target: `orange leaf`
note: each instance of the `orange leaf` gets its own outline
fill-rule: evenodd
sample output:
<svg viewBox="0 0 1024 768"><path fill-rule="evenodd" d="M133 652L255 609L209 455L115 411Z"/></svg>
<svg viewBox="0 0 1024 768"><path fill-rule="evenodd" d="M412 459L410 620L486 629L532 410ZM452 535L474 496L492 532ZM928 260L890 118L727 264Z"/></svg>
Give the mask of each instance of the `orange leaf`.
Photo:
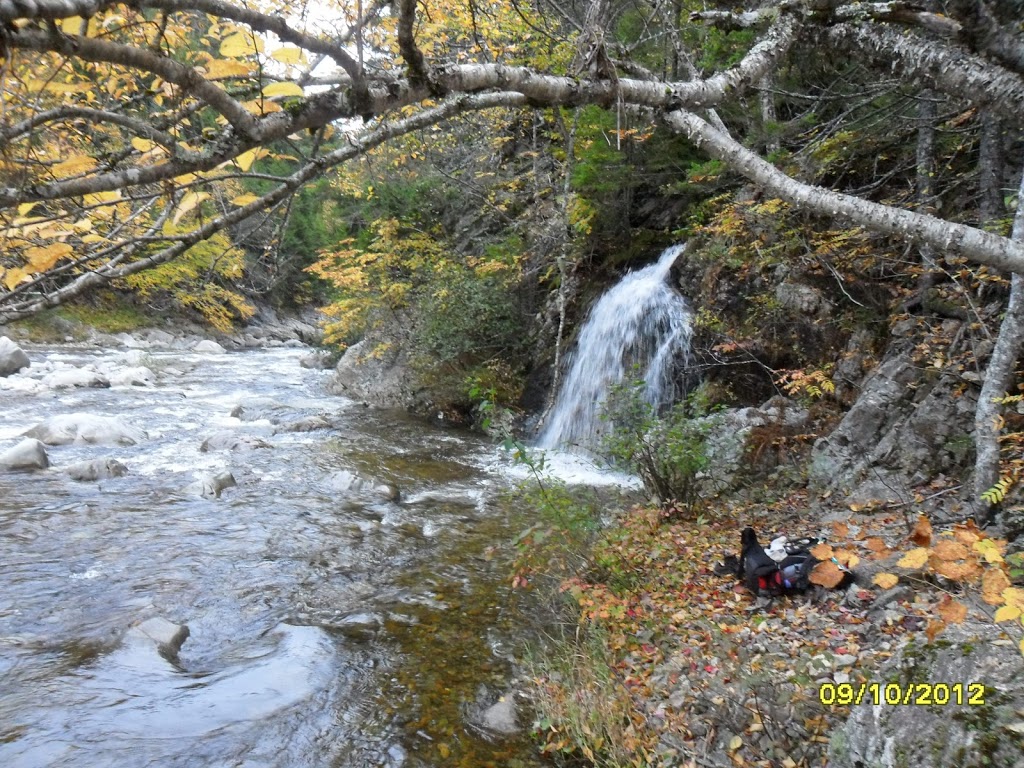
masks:
<svg viewBox="0 0 1024 768"><path fill-rule="evenodd" d="M982 577L982 599L987 603L991 605L1002 605L1005 601L1003 594L1004 590L1008 589L1011 585L1008 578L1001 568L991 567L986 569Z"/></svg>
<svg viewBox="0 0 1024 768"><path fill-rule="evenodd" d="M879 537L870 537L865 542L865 546L871 551L877 553L885 552L889 549L885 543L884 540Z"/></svg>
<svg viewBox="0 0 1024 768"><path fill-rule="evenodd" d="M855 567L860 561L858 556L846 550L837 550L834 554L835 559L842 565L851 568Z"/></svg>
<svg viewBox="0 0 1024 768"><path fill-rule="evenodd" d="M911 541L921 547L926 547L930 545L932 537L932 527L928 518L924 515L920 515L917 522L910 536Z"/></svg>
<svg viewBox="0 0 1024 768"><path fill-rule="evenodd" d="M954 537L961 543L965 545L970 546L981 538L981 536L973 520L969 520L966 524L958 524L954 526L953 531Z"/></svg>
<svg viewBox="0 0 1024 768"><path fill-rule="evenodd" d="M933 642L936 636L946 628L946 623L941 621L929 621L929 622L925 629L925 633L929 642Z"/></svg>
<svg viewBox="0 0 1024 768"><path fill-rule="evenodd" d="M830 589L834 588L840 584L844 577L844 572L840 569L836 563L829 560L817 564L812 571L809 577L810 582Z"/></svg>
<svg viewBox="0 0 1024 768"><path fill-rule="evenodd" d="M981 573L981 568L976 562L969 562L963 563L947 561L940 561L933 567L936 573L952 580L957 581L969 581L978 577Z"/></svg>
<svg viewBox="0 0 1024 768"><path fill-rule="evenodd" d="M838 538L844 538L848 537L850 532L849 527L846 523L837 521L832 524L833 531Z"/></svg>
<svg viewBox="0 0 1024 768"><path fill-rule="evenodd" d="M921 568L927 561L929 556L929 551L923 547L914 548L898 561L897 565L904 568L915 569Z"/></svg>
<svg viewBox="0 0 1024 768"><path fill-rule="evenodd" d="M898 576L890 573L877 573L873 579L873 583L884 589L889 589L896 585L899 581Z"/></svg>
<svg viewBox="0 0 1024 768"><path fill-rule="evenodd" d="M969 554L969 550L961 543L947 539L943 539L936 544L932 549L934 555L943 560L948 561L965 559Z"/></svg>
<svg viewBox="0 0 1024 768"><path fill-rule="evenodd" d="M938 607L938 612L944 621L951 624L959 624L963 622L967 614L967 607L963 604L953 599L948 595L944 595Z"/></svg>
<svg viewBox="0 0 1024 768"><path fill-rule="evenodd" d="M833 555L833 548L829 545L823 542L810 549L811 555L816 559L822 561L828 561Z"/></svg>

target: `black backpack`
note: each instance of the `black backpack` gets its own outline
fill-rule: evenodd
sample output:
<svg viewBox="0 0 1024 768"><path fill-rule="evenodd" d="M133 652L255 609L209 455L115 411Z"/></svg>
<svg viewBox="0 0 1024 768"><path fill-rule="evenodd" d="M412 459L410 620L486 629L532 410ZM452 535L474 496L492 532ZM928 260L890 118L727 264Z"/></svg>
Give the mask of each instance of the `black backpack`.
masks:
<svg viewBox="0 0 1024 768"><path fill-rule="evenodd" d="M726 562L733 565L737 576L742 579L749 590L755 594L766 594L772 596L805 592L810 586L809 578L812 570L819 561L805 548L796 548L789 550L787 556L779 563L768 555L758 541L755 530L747 526L741 534L741 553L739 558L727 558Z"/></svg>

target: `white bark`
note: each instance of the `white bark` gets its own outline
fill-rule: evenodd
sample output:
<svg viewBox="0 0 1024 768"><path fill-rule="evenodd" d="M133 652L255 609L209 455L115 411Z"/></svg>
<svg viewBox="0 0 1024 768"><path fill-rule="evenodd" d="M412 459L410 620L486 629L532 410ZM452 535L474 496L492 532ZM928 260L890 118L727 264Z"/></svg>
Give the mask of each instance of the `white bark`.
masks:
<svg viewBox="0 0 1024 768"><path fill-rule="evenodd" d="M975 434L976 458L973 481L976 516L980 522L985 522L989 516L989 505L980 496L999 480L999 439L998 418L1003 408L996 401L1006 395L1012 383L1017 361L1024 345L1024 276L1015 273L1012 277L1010 298L988 366L975 413ZM1015 241L1024 240L1024 173L1022 175L1012 236Z"/></svg>
<svg viewBox="0 0 1024 768"><path fill-rule="evenodd" d="M939 253L963 256L971 260L1007 271L1024 273L1024 244L971 227L927 215L880 204L798 181L788 176L728 136L718 131L695 114L679 110L666 115L667 124L684 134L699 147L760 186L797 207L827 216L841 217L875 232L896 236L906 241L930 245Z"/></svg>

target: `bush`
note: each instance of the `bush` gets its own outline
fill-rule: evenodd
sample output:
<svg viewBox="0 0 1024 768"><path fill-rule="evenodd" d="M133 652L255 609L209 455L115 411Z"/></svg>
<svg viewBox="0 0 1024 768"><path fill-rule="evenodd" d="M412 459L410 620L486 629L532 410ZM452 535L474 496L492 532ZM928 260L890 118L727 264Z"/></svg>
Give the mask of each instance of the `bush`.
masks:
<svg viewBox="0 0 1024 768"><path fill-rule="evenodd" d="M698 489L698 475L708 467L708 436L716 424L705 390L701 387L670 408L662 412L645 398L644 381L616 386L606 402L604 417L609 424L601 443L602 452L617 466L636 474L641 478L648 493L657 498L663 506L674 506L688 512L695 512L700 504Z"/></svg>

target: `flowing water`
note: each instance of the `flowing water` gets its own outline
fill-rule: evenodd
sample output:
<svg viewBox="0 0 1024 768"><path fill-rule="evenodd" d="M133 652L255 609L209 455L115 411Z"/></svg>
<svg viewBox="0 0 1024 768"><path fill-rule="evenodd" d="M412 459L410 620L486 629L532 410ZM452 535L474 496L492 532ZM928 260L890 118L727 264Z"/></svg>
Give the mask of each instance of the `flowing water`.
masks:
<svg viewBox="0 0 1024 768"><path fill-rule="evenodd" d="M655 407L670 404L678 396L674 384L679 365L685 364L691 337L691 315L682 296L668 284L669 271L685 245L668 248L655 263L639 270L630 272L596 302L581 330L556 399L536 444L546 449L569 446L594 447L602 430L602 410L608 396L615 386L637 379L643 380L645 399Z"/></svg>
<svg viewBox="0 0 1024 768"><path fill-rule="evenodd" d="M466 433L432 427L398 413L371 409L321 391L325 374L300 368L301 348L205 355L153 351L143 360L101 350L28 348L34 368L0 385L0 451L17 442L21 433L52 415L76 413L115 415L148 433L135 445L73 444L48 448L52 467L34 473L0 472L0 764L6 768L131 766L534 766L526 739L488 739L471 725L473 710L495 700L510 676L509 653L525 631L508 585L508 564L490 554L526 525L494 500L505 481L493 445ZM61 390L37 385L45 370L141 363L156 371L155 385ZM189 625L191 634L176 660L125 634L131 626L154 616ZM90 483L71 480L61 467L91 458L115 458L129 467L129 475ZM198 476L230 469L239 483L216 498L203 498L188 487ZM312 415L324 416L330 427L309 432L280 432L280 425ZM259 437L233 449L200 450L205 438ZM401 498L391 502L373 485L399 485ZM373 479L360 489L352 475Z"/></svg>

